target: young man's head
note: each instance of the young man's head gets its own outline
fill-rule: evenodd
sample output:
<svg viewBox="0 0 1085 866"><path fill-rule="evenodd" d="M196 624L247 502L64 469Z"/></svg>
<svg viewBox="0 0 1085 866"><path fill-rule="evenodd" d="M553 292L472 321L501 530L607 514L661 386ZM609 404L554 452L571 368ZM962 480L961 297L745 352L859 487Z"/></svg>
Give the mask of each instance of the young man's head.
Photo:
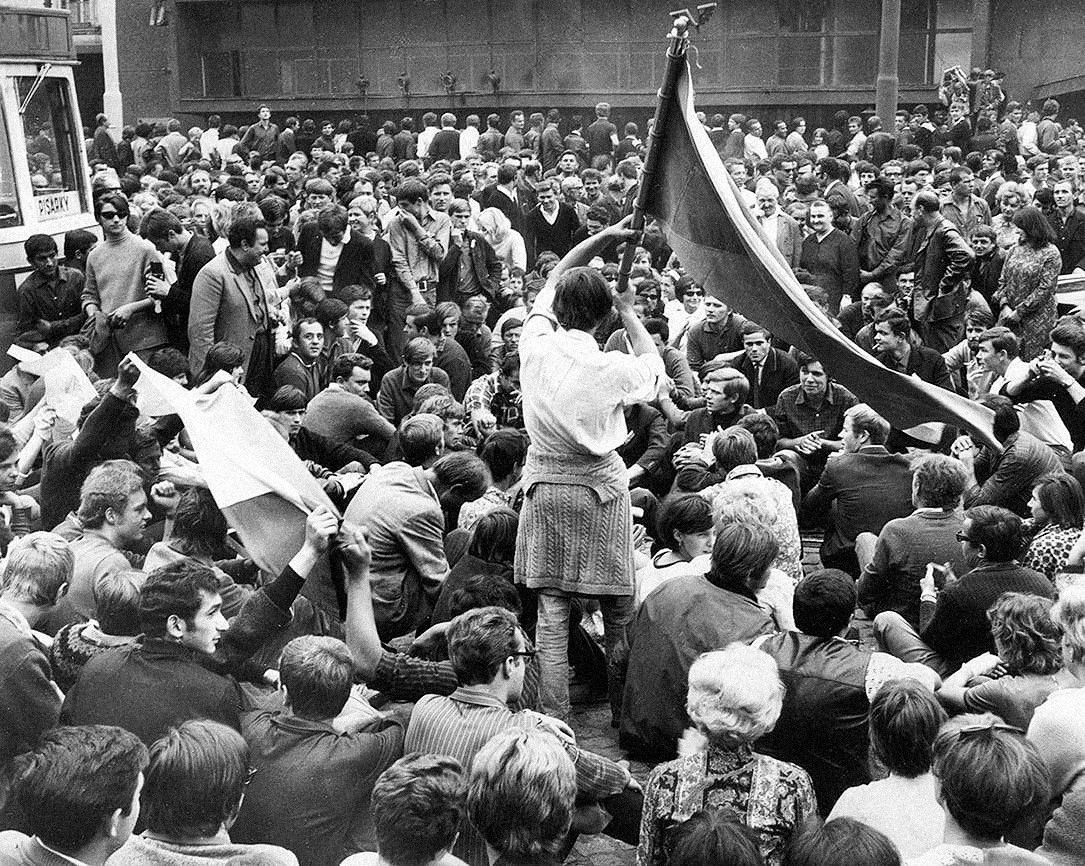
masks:
<svg viewBox="0 0 1085 866"><path fill-rule="evenodd" d="M933 692L926 686L914 680L903 679L888 682L879 688L870 705L870 737L872 749L882 764L895 774L907 778L917 778L930 770L934 742L947 716Z"/></svg>
<svg viewBox="0 0 1085 866"><path fill-rule="evenodd" d="M37 611L37 621L45 617L66 593L74 571L74 556L67 541L52 532L33 532L11 542L0 578L0 597L19 606L25 611Z"/></svg>
<svg viewBox="0 0 1085 866"><path fill-rule="evenodd" d="M249 747L237 731L223 724L207 720L192 720L172 729L151 746L142 802L147 831L169 840L207 839L230 827L237 817L245 787L249 780Z"/></svg>
<svg viewBox="0 0 1085 866"><path fill-rule="evenodd" d="M952 511L958 507L967 485L967 476L961 462L947 455L929 454L921 457L913 464L912 501L916 508L939 508L945 511Z"/></svg>
<svg viewBox="0 0 1085 866"><path fill-rule="evenodd" d="M749 393L749 382L743 373L736 369L728 367L723 367L712 371L705 376L703 382L703 390L706 400L706 407L713 415L726 415L734 412L742 406Z"/></svg>
<svg viewBox="0 0 1085 866"><path fill-rule="evenodd" d="M218 590L218 580L210 568L187 559L154 570L148 576L141 591L139 614L141 628L147 637L172 641L207 655L213 654L228 624L222 613L222 599Z"/></svg>
<svg viewBox="0 0 1085 866"><path fill-rule="evenodd" d="M349 393L361 396L368 394L371 380L372 359L360 354L345 354L336 358L331 370L331 381L337 384Z"/></svg>
<svg viewBox="0 0 1085 866"><path fill-rule="evenodd" d="M1085 371L1085 328L1076 322L1067 320L1059 323L1050 333L1050 354L1052 359L1068 373L1076 379L1080 378Z"/></svg>
<svg viewBox="0 0 1085 866"><path fill-rule="evenodd" d="M455 843L464 814L465 798L465 780L462 766L454 757L416 753L399 759L378 777L371 796L371 811L374 822L380 859L392 866L428 866L438 861L451 850Z"/></svg>
<svg viewBox="0 0 1085 866"><path fill-rule="evenodd" d="M472 760L467 797L467 811L471 822L490 846L504 859L514 862L548 861L562 849L571 825L577 793L576 772L574 764L557 737L540 730L506 730L496 735L481 748Z"/></svg>
<svg viewBox="0 0 1085 866"><path fill-rule="evenodd" d="M771 336L765 328L753 322L745 322L741 329L742 340L745 353L750 362L756 365L763 363L768 356L771 348Z"/></svg>
<svg viewBox="0 0 1085 866"><path fill-rule="evenodd" d="M117 547L123 547L138 542L143 536L144 527L151 516L148 510L143 476L138 466L130 460L111 460L101 464L93 469L82 485L78 518L85 529L96 530L107 537Z"/></svg>
<svg viewBox="0 0 1085 866"><path fill-rule="evenodd" d="M828 375L821 361L805 354L800 354L798 361L799 369L799 383L806 397L820 398L824 396L828 389Z"/></svg>
<svg viewBox="0 0 1085 866"><path fill-rule="evenodd" d="M35 272L41 277L48 280L54 279L58 272L58 249L56 243L51 236L43 234L36 234L29 237L24 244L24 251L28 262Z"/></svg>
<svg viewBox="0 0 1085 866"><path fill-rule="evenodd" d="M987 329L977 337L976 361L985 369L1000 375L1004 373L1012 360L1019 355L1019 342L1017 336L1007 328L999 326Z"/></svg>
<svg viewBox="0 0 1085 866"><path fill-rule="evenodd" d="M496 686L507 702L515 702L521 696L527 662L534 652L527 649L527 641L513 613L501 607L488 607L467 611L453 620L448 633L448 648L450 660L462 686Z"/></svg>
<svg viewBox="0 0 1085 866"><path fill-rule="evenodd" d="M890 430L890 423L866 404L858 404L845 411L844 422L841 437L846 452L857 452L861 447L883 445L887 440Z"/></svg>
<svg viewBox="0 0 1085 866"><path fill-rule="evenodd" d="M793 605L796 625L804 634L824 638L831 638L844 632L847 628L857 602L856 580L838 569L825 569L811 574L796 587Z"/></svg>
<svg viewBox="0 0 1085 866"><path fill-rule="evenodd" d="M911 326L906 316L898 310L887 309L876 317L874 328L874 346L877 352L899 353L905 350L910 344Z"/></svg>
<svg viewBox="0 0 1085 866"><path fill-rule="evenodd" d="M79 862L102 862L129 838L140 814L140 794L148 758L147 749L134 734L116 727L100 725L57 727L43 735L36 748L16 759L12 767L12 794L18 813L25 819L29 832L54 851Z"/></svg>
<svg viewBox="0 0 1085 866"><path fill-rule="evenodd" d="M340 714L350 695L354 672L353 659L346 644L334 638L312 635L306 635L292 640L283 648L279 661L280 683L286 694L286 702L295 716L318 721L333 719Z"/></svg>

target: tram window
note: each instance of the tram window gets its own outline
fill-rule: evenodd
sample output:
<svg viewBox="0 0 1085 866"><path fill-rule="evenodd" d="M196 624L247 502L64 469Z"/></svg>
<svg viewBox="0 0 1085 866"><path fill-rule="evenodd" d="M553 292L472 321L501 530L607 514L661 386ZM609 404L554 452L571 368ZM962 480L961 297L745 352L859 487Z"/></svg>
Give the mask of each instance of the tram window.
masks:
<svg viewBox="0 0 1085 866"><path fill-rule="evenodd" d="M27 148L27 157L34 195L41 196L65 192L79 191L79 165L76 148L83 146L81 131L74 129L70 95L66 80L46 78L30 99L23 116L23 125ZM35 77L22 77L17 79L20 104L34 87Z"/></svg>
<svg viewBox="0 0 1085 866"><path fill-rule="evenodd" d="M14 165L12 161L6 120L3 111L4 107L0 106L0 228L19 225L22 223L16 189Z"/></svg>

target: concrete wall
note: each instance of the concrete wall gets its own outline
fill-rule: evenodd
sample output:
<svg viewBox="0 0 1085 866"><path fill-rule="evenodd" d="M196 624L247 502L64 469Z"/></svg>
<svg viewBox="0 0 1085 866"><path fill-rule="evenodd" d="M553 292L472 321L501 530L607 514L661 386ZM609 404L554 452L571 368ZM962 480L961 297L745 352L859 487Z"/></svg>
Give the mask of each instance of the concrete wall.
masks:
<svg viewBox="0 0 1085 866"><path fill-rule="evenodd" d="M991 67L1006 71L1008 88L1011 98L1022 100L1056 95L1062 97L1085 89L1085 4L1080 0L1032 0L1026 4L1019 0L994 0L991 17ZM1063 99L1065 109L1080 108L1083 97L1079 93Z"/></svg>

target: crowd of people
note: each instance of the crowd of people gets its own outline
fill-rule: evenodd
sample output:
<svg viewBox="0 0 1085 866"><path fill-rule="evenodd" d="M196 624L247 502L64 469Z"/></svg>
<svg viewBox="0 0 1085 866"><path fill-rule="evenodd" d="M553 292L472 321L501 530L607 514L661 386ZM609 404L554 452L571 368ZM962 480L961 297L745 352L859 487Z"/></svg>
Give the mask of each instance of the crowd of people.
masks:
<svg viewBox="0 0 1085 866"><path fill-rule="evenodd" d="M0 381L0 540L6 553L0 576L0 864L263 864L424 866L561 863L581 834L603 833L636 847L637 866L1022 863L1081 864L1085 851L1085 326L1076 309L1059 316L1057 278L1085 270L1085 153L1057 103L1008 104L992 72L944 86L945 105L878 116L838 114L831 129L736 115L702 119L733 187L821 313L884 365L979 402L994 415L992 441L938 424L897 430L823 364L742 315L740 288L700 283L674 255L657 225L631 230L646 146L636 123L617 128L605 103L585 117L428 114L371 130L368 119L274 124L267 106L242 130L213 117L183 133L180 122L126 127L116 144L103 117L89 143L95 216L102 230L26 240L31 274L20 287L17 346L34 354L70 353L97 395L73 411L26 354ZM199 453L178 415L146 416L137 405L143 368L133 357L200 396L238 388L293 450L335 505L309 514L303 542L279 573L261 572L209 491ZM653 767L642 785L622 762L585 749L570 727L570 684L607 702L622 749ZM822 535L819 568L804 566L802 533Z"/></svg>

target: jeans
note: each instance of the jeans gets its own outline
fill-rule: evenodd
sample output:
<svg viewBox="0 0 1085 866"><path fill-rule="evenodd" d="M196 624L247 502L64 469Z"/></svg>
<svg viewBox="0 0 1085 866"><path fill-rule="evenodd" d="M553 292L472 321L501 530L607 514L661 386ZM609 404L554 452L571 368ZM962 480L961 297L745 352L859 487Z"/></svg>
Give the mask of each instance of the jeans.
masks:
<svg viewBox="0 0 1085 866"><path fill-rule="evenodd" d="M568 684L569 666L568 653L570 605L572 596L556 590L540 590L538 598L538 620L536 628L536 644L540 666L540 711L566 721L571 713ZM635 610L633 595L625 596L597 596L603 615L608 681L608 693L613 717L616 721L620 716L625 669L628 652L626 629L633 618Z"/></svg>

